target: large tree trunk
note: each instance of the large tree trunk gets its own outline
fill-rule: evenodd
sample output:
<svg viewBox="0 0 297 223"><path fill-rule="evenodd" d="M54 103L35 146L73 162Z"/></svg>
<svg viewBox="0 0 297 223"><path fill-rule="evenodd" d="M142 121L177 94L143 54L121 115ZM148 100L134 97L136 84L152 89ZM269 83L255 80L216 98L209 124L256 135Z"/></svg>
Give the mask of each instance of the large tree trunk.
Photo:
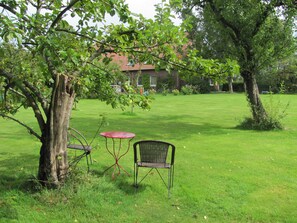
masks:
<svg viewBox="0 0 297 223"><path fill-rule="evenodd" d="M263 120L267 118L267 114L263 105L260 98L258 87L255 76L253 73L246 71L241 74L244 79L245 87L246 85L246 90L247 98L251 108L253 119L256 123L260 123L262 119Z"/></svg>
<svg viewBox="0 0 297 223"><path fill-rule="evenodd" d="M67 133L69 122L70 117L75 95L71 81L70 77L63 75L57 75L55 82L55 86L53 90L51 103L49 111L47 115L47 121L46 126L42 133L42 143L40 152L40 156L38 178L44 185L57 186L63 182L65 178L68 171L67 149Z"/></svg>

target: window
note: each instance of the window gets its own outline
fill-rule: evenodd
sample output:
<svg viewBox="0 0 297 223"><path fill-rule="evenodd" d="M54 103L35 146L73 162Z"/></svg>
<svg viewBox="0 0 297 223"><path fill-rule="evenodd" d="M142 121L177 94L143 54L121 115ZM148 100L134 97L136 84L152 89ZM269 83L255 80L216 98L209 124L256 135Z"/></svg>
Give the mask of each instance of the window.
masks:
<svg viewBox="0 0 297 223"><path fill-rule="evenodd" d="M150 76L150 86L152 87L156 87L157 83L157 76Z"/></svg>
<svg viewBox="0 0 297 223"><path fill-rule="evenodd" d="M144 80L144 78L141 74L138 78L137 81L137 86L142 86L144 85L144 81L147 82L146 85L150 84L149 85L151 86L145 86L148 87L156 87L157 83L157 76L150 75L148 76L148 74L143 74L146 75L147 75L147 78L150 78L148 79L145 78Z"/></svg>
<svg viewBox="0 0 297 223"><path fill-rule="evenodd" d="M137 80L137 84L138 86L142 86L142 76L140 75Z"/></svg>

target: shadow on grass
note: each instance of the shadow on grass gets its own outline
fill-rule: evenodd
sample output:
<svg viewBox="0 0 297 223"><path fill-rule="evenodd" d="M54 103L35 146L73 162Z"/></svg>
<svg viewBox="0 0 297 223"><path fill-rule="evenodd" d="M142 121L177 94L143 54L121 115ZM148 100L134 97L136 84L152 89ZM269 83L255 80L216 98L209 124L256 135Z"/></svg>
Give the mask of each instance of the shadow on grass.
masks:
<svg viewBox="0 0 297 223"><path fill-rule="evenodd" d="M100 170L91 170L90 172L94 175L98 176L99 177L103 177L105 176L106 181L107 181L113 184L119 189L121 190L126 194L130 195L135 194L136 190L136 189L134 186L133 178L133 174L129 174L128 176L125 172L121 171L121 172L118 176L118 171L116 170L113 177L113 168L107 169L111 166L102 166L101 165ZM144 189L144 188L140 189L137 189L140 191Z"/></svg>
<svg viewBox="0 0 297 223"><path fill-rule="evenodd" d="M131 131L136 133L136 137L141 136L147 138L155 139L162 138L172 138L178 140L185 139L192 135L200 134L217 135L226 134L226 131L230 130L230 128L225 128L219 125L213 124L206 122L197 121L198 124L195 124L195 120L198 118L194 116L174 115L167 116L157 115L151 115L145 118L136 116L126 117L117 119L112 117L108 117L109 124L108 129L113 130ZM77 117L72 120L74 126L79 124L80 128L84 131L87 131L90 136L96 131L97 126L92 124L98 121L94 118L81 118ZM187 121L193 119L193 122L185 121L185 117ZM103 131L108 128L105 127L101 129Z"/></svg>
<svg viewBox="0 0 297 223"><path fill-rule="evenodd" d="M33 193L38 192L40 188L39 184L36 179L32 174L28 173L35 169L37 173L37 168L36 164L38 161L38 156L21 153L19 156L10 157L9 154L1 151L0 156L5 157L9 157L6 159L2 159L0 163L0 194L3 192L13 190L18 190L22 191L26 193ZM36 163L31 161L36 160Z"/></svg>
<svg viewBox="0 0 297 223"><path fill-rule="evenodd" d="M110 183L116 186L116 187L127 195L134 195L132 196L139 194L139 195L143 192L147 190L151 190L155 187L154 185L154 181L149 180L155 178L157 178L157 183L160 185L157 185L163 187L164 191L159 191L161 196L163 193L164 195L167 199L167 187L166 185L166 189L162 181L158 174L154 171L150 173L147 177L148 179L141 182L136 188L134 185L134 177L133 173L128 176L128 175L122 172L121 173L120 175L115 175L115 177L112 177L112 174L113 170L111 170L104 172L104 170L109 167L105 165L105 169L103 166L100 171L96 170L92 170L91 173L99 177L104 177L105 175L105 180ZM139 177L138 181L142 179L149 169L146 169L141 171L142 173ZM165 171L165 176L163 171L163 173L161 173L164 179L166 180L167 175L167 171ZM112 193L111 189L105 192L109 193Z"/></svg>
<svg viewBox="0 0 297 223"><path fill-rule="evenodd" d="M12 207L14 206L9 203L16 203L16 196L8 196L8 198L2 200L1 197L5 197L5 196L9 191L16 190L29 194L37 193L41 188L35 177L28 173L33 170L37 170L37 166L34 164L38 162L38 157L34 155L30 155L22 153L17 156L10 157L12 155L6 152L0 152L0 156L5 158L0 160L0 222L7 222L12 220L17 222L19 219L19 215L16 208ZM36 160L36 162L33 161Z"/></svg>
<svg viewBox="0 0 297 223"><path fill-rule="evenodd" d="M18 220L18 216L19 217L16 209L12 207L13 206L8 203L0 200L0 220L2 222L1 220L5 220L3 222L5 222L9 220Z"/></svg>

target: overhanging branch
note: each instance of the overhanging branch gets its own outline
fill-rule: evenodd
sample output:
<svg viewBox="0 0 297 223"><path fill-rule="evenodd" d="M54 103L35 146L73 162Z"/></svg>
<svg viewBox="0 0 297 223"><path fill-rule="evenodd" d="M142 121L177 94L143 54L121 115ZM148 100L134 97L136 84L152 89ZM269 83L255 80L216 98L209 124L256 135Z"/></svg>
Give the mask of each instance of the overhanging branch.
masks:
<svg viewBox="0 0 297 223"><path fill-rule="evenodd" d="M11 7L3 3L0 3L0 7L1 7L6 10L13 14L14 15L18 17L19 17L19 15L17 11L16 11ZM29 22L29 18L28 20L27 18L23 16L20 18L27 22Z"/></svg>
<svg viewBox="0 0 297 223"><path fill-rule="evenodd" d="M6 10L7 10L12 13L12 14L17 15L17 13L13 8L9 6L4 4L5 3L0 3L0 7L1 7Z"/></svg>
<svg viewBox="0 0 297 223"><path fill-rule="evenodd" d="M214 0L209 0L209 4L214 14L221 23L225 28L228 28L234 32L229 34L236 45L239 42L240 38L240 30L235 26L225 19L225 18L221 13L221 12L215 5L213 1Z"/></svg>
<svg viewBox="0 0 297 223"><path fill-rule="evenodd" d="M0 76L2 76L8 79L9 81L14 83L20 90L25 96L28 101L29 105L32 109L34 113L36 118L39 125L40 130L43 131L44 127L45 127L45 123L44 119L37 102L35 100L29 88L27 88L23 81L18 79L16 76L0 68Z"/></svg>
<svg viewBox="0 0 297 223"><path fill-rule="evenodd" d="M62 19L63 15L74 6L77 2L82 1L80 0L72 0L66 8L60 12L53 22L50 27L50 29L54 28L58 22Z"/></svg>
<svg viewBox="0 0 297 223"><path fill-rule="evenodd" d="M48 111L48 102L43 96L37 88L27 81L25 79L24 83L27 88L30 89L31 92L33 92L35 96L36 96L44 111L46 114Z"/></svg>
<svg viewBox="0 0 297 223"><path fill-rule="evenodd" d="M1 117L9 119L14 121L27 129L30 134L34 136L41 141L41 136L34 131L34 130L24 123L19 120L16 119L10 116L6 115L2 113L0 113L0 115Z"/></svg>
<svg viewBox="0 0 297 223"><path fill-rule="evenodd" d="M95 39L87 35L73 31L66 29L56 28L55 30L59 32L64 32L77 36L90 40L95 43L103 44L102 43L102 42Z"/></svg>

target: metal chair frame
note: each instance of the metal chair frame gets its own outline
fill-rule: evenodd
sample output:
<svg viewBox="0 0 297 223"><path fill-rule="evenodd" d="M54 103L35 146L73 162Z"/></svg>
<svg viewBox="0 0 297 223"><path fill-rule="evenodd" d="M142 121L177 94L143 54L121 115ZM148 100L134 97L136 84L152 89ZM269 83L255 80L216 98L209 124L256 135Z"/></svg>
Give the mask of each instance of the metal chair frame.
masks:
<svg viewBox="0 0 297 223"><path fill-rule="evenodd" d="M91 163L92 165L92 160L91 155L92 147L87 141L83 134L81 133L77 130L73 128L69 128L68 133L68 139L69 143L67 146L67 148L75 150L82 151L82 154L79 155L74 158L69 164L71 166L78 163L85 155L86 159L88 170L89 172L89 167ZM77 143L71 143L71 138L73 138Z"/></svg>
<svg viewBox="0 0 297 223"><path fill-rule="evenodd" d="M167 142L154 140L144 140L133 143L134 153L134 186L137 188L142 181L146 178L151 171L156 170L161 179L168 190L168 197L170 197L170 190L173 186L174 174L174 169L175 147L173 144ZM151 168L142 179L138 183L138 174L139 168ZM168 181L167 184L159 171L159 169L168 169ZM170 158L168 152L171 148L171 156Z"/></svg>

